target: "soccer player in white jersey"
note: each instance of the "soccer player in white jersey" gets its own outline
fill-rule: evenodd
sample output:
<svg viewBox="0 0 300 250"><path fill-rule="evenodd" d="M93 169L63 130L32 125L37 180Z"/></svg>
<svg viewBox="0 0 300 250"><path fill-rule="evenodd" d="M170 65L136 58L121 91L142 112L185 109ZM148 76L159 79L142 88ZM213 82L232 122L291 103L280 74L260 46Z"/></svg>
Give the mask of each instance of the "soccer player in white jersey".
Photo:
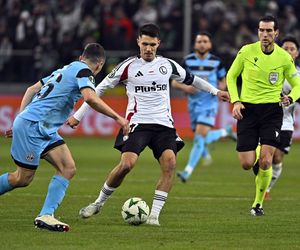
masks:
<svg viewBox="0 0 300 250"><path fill-rule="evenodd" d="M265 195L265 199L270 199L270 191L278 179L281 174L282 170L283 161L284 155L289 153L292 142L292 137L294 129L294 116L296 101L294 103L288 106L283 106L283 121L280 134L280 143L276 149L275 153L273 157L272 170L273 168L272 178L270 183L266 191ZM282 41L282 48L286 50L292 57L294 62L299 55L299 44L295 37L291 36L286 36ZM282 91L286 96L291 90L291 85L285 80ZM300 67L296 66L298 72L300 75Z"/></svg>
<svg viewBox="0 0 300 250"><path fill-rule="evenodd" d="M135 165L141 152L148 146L153 152L154 156L159 162L161 169L161 175L158 181L155 192L151 211L146 224L159 225L159 215L165 203L173 182L176 164L176 154L183 146L182 140L177 136L171 112L169 88L169 80L173 79L186 84L195 86L197 89L205 91L218 96L220 99L228 101L229 97L227 92L218 90L207 82L189 73L173 60L156 55L156 51L160 44L159 33L159 27L154 24L146 24L140 27L137 42L140 49L140 55L131 57L122 62L97 86L96 90L98 95L102 95L107 88L113 88L119 83L123 83L126 87L128 99L128 104L126 112L126 116L129 121L130 126L129 135L124 137L120 132L116 139L115 147L121 151L121 159L115 168L111 171L104 184L97 199L94 202L80 210L80 214L83 218L87 218L98 212L105 202L120 185L125 177L132 169ZM79 122L85 112L88 108L87 104L83 104L75 114L69 118L68 122L71 127L75 127Z"/></svg>

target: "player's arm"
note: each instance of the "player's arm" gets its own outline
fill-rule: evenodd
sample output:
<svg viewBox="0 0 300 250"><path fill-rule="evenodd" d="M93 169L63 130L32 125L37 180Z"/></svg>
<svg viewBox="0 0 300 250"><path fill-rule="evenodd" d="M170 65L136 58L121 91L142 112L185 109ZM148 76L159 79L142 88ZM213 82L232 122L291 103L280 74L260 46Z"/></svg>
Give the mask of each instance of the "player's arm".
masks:
<svg viewBox="0 0 300 250"><path fill-rule="evenodd" d="M194 76L194 81L193 79L192 86L193 86L199 90L207 92L212 94L218 96L219 99L225 101L230 101L230 98L228 92L220 90L216 88L208 82L200 78L201 77Z"/></svg>
<svg viewBox="0 0 300 250"><path fill-rule="evenodd" d="M113 88L120 82L120 78L122 74L124 69L131 61L132 60L125 60L118 65L112 70L110 74L105 77L97 86L95 90L97 95L100 96L109 88ZM85 102L84 102L79 109L75 112L73 116L69 117L67 123L68 124L72 127L73 127L77 126L83 117L85 113L89 110L90 106Z"/></svg>
<svg viewBox="0 0 300 250"><path fill-rule="evenodd" d="M32 100L33 97L39 92L42 87L42 85L41 81L38 81L38 82L31 86L27 88L27 89L22 99L20 107L20 112L22 112L25 108Z"/></svg>
<svg viewBox="0 0 300 250"><path fill-rule="evenodd" d="M32 100L32 99L40 90L42 86L42 83L39 81L33 85L27 88L27 89L22 99L20 107L19 112L22 112L25 108ZM12 129L9 129L4 132L5 137L10 138L12 137Z"/></svg>
<svg viewBox="0 0 300 250"><path fill-rule="evenodd" d="M237 55L231 66L229 70L226 78L227 86L231 99L231 102L234 103L240 101L239 94L238 96L237 79L238 77L241 73L243 69L243 63L242 52L240 51Z"/></svg>
<svg viewBox="0 0 300 250"><path fill-rule="evenodd" d="M74 116L69 117L68 120L67 124L68 124L72 127L73 127L77 126L83 117L86 112L90 109L90 105L86 102L84 102L81 106L73 115ZM108 81L107 80L107 76L103 81L98 84L95 90L97 96L101 96L109 86L110 82Z"/></svg>
<svg viewBox="0 0 300 250"><path fill-rule="evenodd" d="M283 96L281 99L282 103L287 106L300 98L300 77L298 73L292 60L291 58L290 64L289 62L286 72L285 70L285 76L288 81L292 87L292 88L291 92L287 95Z"/></svg>
<svg viewBox="0 0 300 250"><path fill-rule="evenodd" d="M226 90L226 78L224 77L220 79L219 78L218 84L218 88L221 90Z"/></svg>
<svg viewBox="0 0 300 250"><path fill-rule="evenodd" d="M245 108L243 104L240 102L239 93L238 95L237 80L238 76L240 75L243 69L243 64L242 51L240 51L237 55L228 72L226 79L227 86L230 96L231 101L234 105L233 104L232 114L234 118L239 120L243 118L241 110Z"/></svg>
<svg viewBox="0 0 300 250"><path fill-rule="evenodd" d="M183 84L175 80L172 80L171 83L172 87L183 91L188 94L194 94L198 92L196 88L190 85Z"/></svg>
<svg viewBox="0 0 300 250"><path fill-rule="evenodd" d="M218 98L224 101L229 101L229 96L227 92L219 90L212 85L206 81L197 76L195 76L188 71L186 70L173 60L169 59L169 61L172 67L172 70L171 79L174 79L187 85L193 86L194 87L198 90L208 92L214 95L218 96Z"/></svg>
<svg viewBox="0 0 300 250"><path fill-rule="evenodd" d="M122 117L109 106L101 99L97 96L94 90L88 87L81 89L81 92L85 102L86 103L95 110L110 117L116 121L123 129L124 134L128 134L128 120Z"/></svg>

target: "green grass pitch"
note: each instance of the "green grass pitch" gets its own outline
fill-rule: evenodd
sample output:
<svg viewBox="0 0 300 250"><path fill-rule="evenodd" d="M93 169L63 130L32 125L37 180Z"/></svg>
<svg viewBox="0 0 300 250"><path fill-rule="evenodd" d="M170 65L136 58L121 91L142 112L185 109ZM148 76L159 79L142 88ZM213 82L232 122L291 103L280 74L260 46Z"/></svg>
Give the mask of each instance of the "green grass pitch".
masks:
<svg viewBox="0 0 300 250"><path fill-rule="evenodd" d="M112 148L113 140L97 138L65 138L73 154L77 167L77 174L71 182L64 201L57 211L55 216L71 226L70 232L60 233L37 229L33 226L33 220L40 210L46 193L49 181L54 172L53 168L43 160L31 185L27 188L15 190L0 197L0 249L111 249L257 249L300 249L300 166L299 161L300 143L295 142L290 153L286 158L281 178L271 192L271 200L265 201L264 206L266 215L262 217L252 217L249 212L254 196L254 176L252 171L245 171L240 167L234 143L226 140L215 143L210 147L213 158L213 164L205 167L200 164L187 184L182 184L176 177L173 188L160 217L161 228L146 225L131 226L123 222L120 211L123 203L126 199L136 196L142 197L151 207L155 185L160 173L159 166L149 149L143 152L135 168L127 177L121 186L106 203L100 214L85 220L81 219L78 214L79 209L91 202L96 198L106 176L119 160L119 153ZM10 140L2 137L0 141L0 174L14 169L10 156ZM186 141L186 147L177 155L177 169L181 170L186 163L191 145L191 141Z"/></svg>

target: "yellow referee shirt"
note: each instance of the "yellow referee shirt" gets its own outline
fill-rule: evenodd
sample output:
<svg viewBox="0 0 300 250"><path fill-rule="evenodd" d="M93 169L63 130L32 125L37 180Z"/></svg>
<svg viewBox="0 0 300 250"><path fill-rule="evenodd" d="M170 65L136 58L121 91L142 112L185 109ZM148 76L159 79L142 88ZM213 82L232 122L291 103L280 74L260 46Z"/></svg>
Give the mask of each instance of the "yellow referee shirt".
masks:
<svg viewBox="0 0 300 250"><path fill-rule="evenodd" d="M231 102L233 103L239 101L255 104L272 103L280 102L280 95L285 78L286 78L292 87L292 90L289 95L295 102L300 96L300 77L295 67L292 57L283 49L276 44L274 44L274 51L270 54L262 53L260 41L243 46L236 57L228 72L226 79L229 93L231 97ZM238 95L237 84L237 77L241 74L242 78L242 87L240 96Z"/></svg>

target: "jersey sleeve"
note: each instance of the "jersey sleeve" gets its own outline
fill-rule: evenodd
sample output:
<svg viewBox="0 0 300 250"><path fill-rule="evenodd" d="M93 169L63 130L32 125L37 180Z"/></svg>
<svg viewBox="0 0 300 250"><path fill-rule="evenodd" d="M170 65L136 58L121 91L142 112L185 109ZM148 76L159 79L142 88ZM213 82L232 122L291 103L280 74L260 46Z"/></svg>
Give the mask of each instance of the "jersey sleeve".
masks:
<svg viewBox="0 0 300 250"><path fill-rule="evenodd" d="M242 71L244 66L243 63L243 47L238 53L229 70L226 79L227 85L231 100L232 103L236 102L240 100L239 98L237 84L237 79L239 75L240 75Z"/></svg>
<svg viewBox="0 0 300 250"><path fill-rule="evenodd" d="M184 84L190 85L193 83L194 79L194 75L192 74L181 66L176 62L174 60L168 59L169 63L170 62L172 69L172 73L170 78L182 83L186 83Z"/></svg>
<svg viewBox="0 0 300 250"><path fill-rule="evenodd" d="M91 70L87 68L82 68L84 69L81 69L77 72L76 77L79 89L87 88L87 87L92 89L95 90L95 85L94 87L95 81L93 74Z"/></svg>
<svg viewBox="0 0 300 250"><path fill-rule="evenodd" d="M299 99L300 97L300 77L295 66L293 61L291 57L290 56L290 60L288 62L286 69L284 73L285 77L288 81L292 87L292 88L291 92L287 95L289 96L295 101Z"/></svg>
<svg viewBox="0 0 300 250"><path fill-rule="evenodd" d="M226 75L226 71L224 66L221 60L219 66L218 64L217 72L217 76L219 80L224 78Z"/></svg>

